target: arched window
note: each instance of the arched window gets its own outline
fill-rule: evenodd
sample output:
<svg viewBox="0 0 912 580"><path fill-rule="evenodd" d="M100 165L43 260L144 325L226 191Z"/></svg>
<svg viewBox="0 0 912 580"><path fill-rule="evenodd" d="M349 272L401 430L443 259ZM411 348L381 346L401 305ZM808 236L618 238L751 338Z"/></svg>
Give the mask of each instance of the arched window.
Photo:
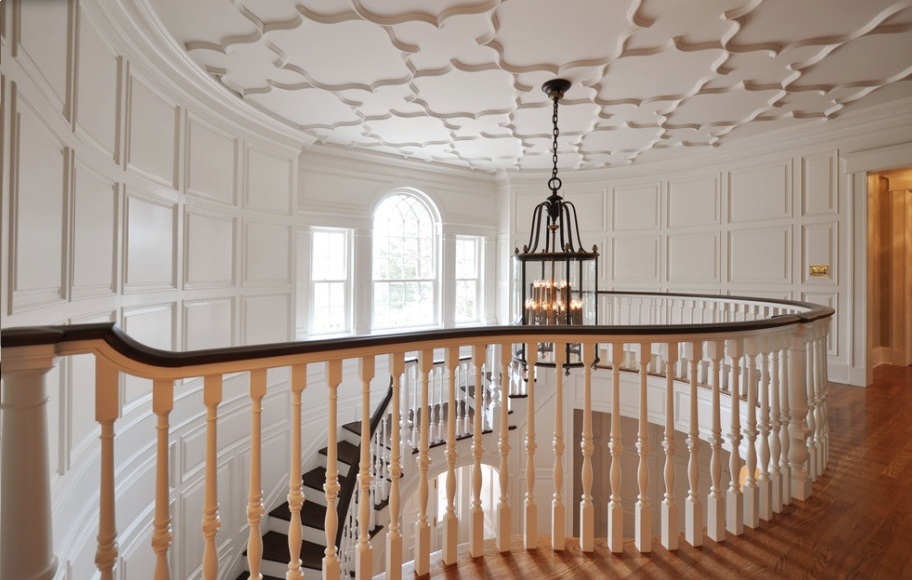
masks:
<svg viewBox="0 0 912 580"><path fill-rule="evenodd" d="M437 239L434 216L428 202L417 195L406 192L398 192L384 199L378 206L374 214L373 233L373 290L372 327L376 329L428 326L437 324L438 301L437 266Z"/></svg>

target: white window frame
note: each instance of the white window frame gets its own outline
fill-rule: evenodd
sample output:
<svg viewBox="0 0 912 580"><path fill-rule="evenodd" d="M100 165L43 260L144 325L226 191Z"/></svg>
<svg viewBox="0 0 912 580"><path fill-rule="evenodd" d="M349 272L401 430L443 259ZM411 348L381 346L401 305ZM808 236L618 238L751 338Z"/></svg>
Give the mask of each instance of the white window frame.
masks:
<svg viewBox="0 0 912 580"><path fill-rule="evenodd" d="M453 295L452 299L453 319L456 325L470 325L482 322L484 315L484 306L483 302L484 292L484 275L485 271L484 256L485 238L481 236L469 235L455 235L453 258L455 262L454 267ZM459 318L458 299L458 286L461 281L475 281L475 318ZM459 266L459 249L461 241L470 241L474 243L475 249L475 270L473 277L460 277Z"/></svg>
<svg viewBox="0 0 912 580"><path fill-rule="evenodd" d="M350 335L353 331L352 258L352 230L344 228L332 228L316 227L311 229L310 244L309 318L308 330L309 335L324 337ZM315 254L316 248L315 237L321 234L340 234L345 243L342 252L345 261L344 278L333 278L317 279L314 274ZM317 329L314 324L317 318L316 314L317 306L317 284L344 284L344 321L341 329Z"/></svg>

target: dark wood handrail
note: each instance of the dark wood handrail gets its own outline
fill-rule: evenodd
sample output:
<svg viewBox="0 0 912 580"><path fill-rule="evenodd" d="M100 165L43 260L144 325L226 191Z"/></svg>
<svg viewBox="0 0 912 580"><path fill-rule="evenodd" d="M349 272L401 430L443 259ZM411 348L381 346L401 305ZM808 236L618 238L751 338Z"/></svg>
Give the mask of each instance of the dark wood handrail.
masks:
<svg viewBox="0 0 912 580"><path fill-rule="evenodd" d="M652 296L746 300L807 308L806 312L780 315L760 320L676 325L556 326L485 326L421 331L398 334L375 335L279 343L179 352L168 351L149 347L128 336L116 323L102 323L71 325L9 328L0 331L0 348L9 348L90 340L102 340L119 353L140 363L163 368L174 368L237 361L326 352L347 348L380 347L419 342L433 342L442 340L495 338L510 335L522 337L545 333L554 338L565 337L570 340L608 335L633 337L660 334L683 335L746 332L770 329L796 324L808 323L832 316L835 311L831 308L813 304L793 301L729 297L717 295L605 292L605 294L636 294Z"/></svg>

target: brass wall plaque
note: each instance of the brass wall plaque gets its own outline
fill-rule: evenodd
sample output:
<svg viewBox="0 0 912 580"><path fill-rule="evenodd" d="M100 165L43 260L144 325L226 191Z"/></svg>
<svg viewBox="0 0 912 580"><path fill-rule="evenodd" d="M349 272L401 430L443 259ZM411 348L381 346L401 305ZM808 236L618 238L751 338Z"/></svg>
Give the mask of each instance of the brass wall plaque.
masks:
<svg viewBox="0 0 912 580"><path fill-rule="evenodd" d="M811 265L810 268L810 273L809 273L811 277L829 277L829 265Z"/></svg>

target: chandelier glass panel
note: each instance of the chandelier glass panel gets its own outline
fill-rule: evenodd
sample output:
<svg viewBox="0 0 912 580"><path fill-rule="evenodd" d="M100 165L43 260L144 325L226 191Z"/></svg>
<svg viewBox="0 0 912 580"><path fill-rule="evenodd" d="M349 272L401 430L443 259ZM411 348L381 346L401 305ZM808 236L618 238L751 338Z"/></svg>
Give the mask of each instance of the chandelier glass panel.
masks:
<svg viewBox="0 0 912 580"><path fill-rule="evenodd" d="M558 174L558 103L570 86L569 80L554 79L545 83L542 88L553 102L552 174L548 182L550 194L546 200L536 206L533 212L529 241L521 250L517 248L514 253L514 319L518 324L546 326L576 326L597 324L597 307L598 251L596 245L589 251L584 249L580 240L578 220L575 206L561 197L560 190L562 184ZM583 363L579 343L567 343L566 365L576 366ZM554 364L553 344L539 344L538 359L540 364ZM525 345L520 345L515 354L518 359L525 361Z"/></svg>

